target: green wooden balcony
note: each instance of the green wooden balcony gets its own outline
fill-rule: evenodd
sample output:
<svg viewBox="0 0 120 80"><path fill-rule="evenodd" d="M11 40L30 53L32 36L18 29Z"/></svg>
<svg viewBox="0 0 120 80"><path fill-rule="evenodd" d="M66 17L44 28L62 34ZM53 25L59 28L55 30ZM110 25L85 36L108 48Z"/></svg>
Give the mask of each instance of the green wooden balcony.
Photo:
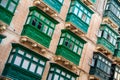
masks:
<svg viewBox="0 0 120 80"><path fill-rule="evenodd" d="M63 5L64 0L34 0L35 5L41 8L42 10L42 7L44 11L46 6L47 8L51 9L50 12L54 12L55 11L56 13L60 13L62 5ZM54 11L52 11L53 9Z"/></svg>
<svg viewBox="0 0 120 80"><path fill-rule="evenodd" d="M42 12L42 10L41 10L36 7L31 7L30 10L30 14L29 12L28 18L25 25L24 24L24 28L22 32L22 36L26 36L32 39L38 43L43 45L44 46L48 48L51 40L52 38L53 33L56 25L58 22L46 14L47 13Z"/></svg>
<svg viewBox="0 0 120 80"><path fill-rule="evenodd" d="M113 55L114 55L115 47L118 34L115 30L112 29L109 25L105 24L101 24L101 25L98 35L99 33L97 43L98 47L99 45L99 50L100 48L104 50L105 50Z"/></svg>
<svg viewBox="0 0 120 80"><path fill-rule="evenodd" d="M13 1L15 0L0 0L0 20L9 25L14 15L14 13L19 2L19 0Z"/></svg>
<svg viewBox="0 0 120 80"><path fill-rule="evenodd" d="M13 43L12 45L12 49L9 56L4 68L2 75L12 79L13 80L41 80L41 78L43 74L44 69L46 65L46 63L48 60L48 59L42 56L37 53L34 52L23 46L19 44Z"/></svg>
<svg viewBox="0 0 120 80"><path fill-rule="evenodd" d="M120 16L120 11L118 7L120 7L120 5L117 3L119 3L118 0L109 0L106 6L106 8L104 12L104 16L103 14L104 19L102 20L107 19L106 22L110 23L111 25L111 23L117 25L115 26L119 26L120 28L119 24L120 26L120 19L119 14Z"/></svg>
<svg viewBox="0 0 120 80"><path fill-rule="evenodd" d="M95 80L99 79L98 80L100 79L101 80L109 80L110 75L111 73L112 61L107 58L107 57L102 54L98 52L94 52L92 62L90 65L90 67L91 65L89 74L94 76L98 79L95 79Z"/></svg>
<svg viewBox="0 0 120 80"><path fill-rule="evenodd" d="M89 26L92 14L93 14L93 11L92 11L80 1L75 0L75 1L72 0L69 10L68 14L67 15L66 22L72 24L70 25L74 25L73 26L72 30L74 28L78 28L81 32L86 33L87 33Z"/></svg>
<svg viewBox="0 0 120 80"><path fill-rule="evenodd" d="M57 48L56 55L58 55L62 56L73 63L77 65L79 65L80 60L82 53L83 48L85 43L86 43L84 40L77 36L69 30L62 30L62 34Z"/></svg>

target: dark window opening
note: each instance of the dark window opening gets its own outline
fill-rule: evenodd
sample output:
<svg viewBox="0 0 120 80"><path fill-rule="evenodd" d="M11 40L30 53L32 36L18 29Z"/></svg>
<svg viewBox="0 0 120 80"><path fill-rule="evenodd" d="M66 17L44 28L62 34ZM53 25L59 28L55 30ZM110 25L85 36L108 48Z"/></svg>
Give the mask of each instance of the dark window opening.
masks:
<svg viewBox="0 0 120 80"><path fill-rule="evenodd" d="M39 22L38 27L38 29L41 29L42 25L43 24Z"/></svg>
<svg viewBox="0 0 120 80"><path fill-rule="evenodd" d="M33 19L32 24L34 27L36 24L37 20L35 19Z"/></svg>
<svg viewBox="0 0 120 80"><path fill-rule="evenodd" d="M65 46L68 46L68 41L65 41Z"/></svg>

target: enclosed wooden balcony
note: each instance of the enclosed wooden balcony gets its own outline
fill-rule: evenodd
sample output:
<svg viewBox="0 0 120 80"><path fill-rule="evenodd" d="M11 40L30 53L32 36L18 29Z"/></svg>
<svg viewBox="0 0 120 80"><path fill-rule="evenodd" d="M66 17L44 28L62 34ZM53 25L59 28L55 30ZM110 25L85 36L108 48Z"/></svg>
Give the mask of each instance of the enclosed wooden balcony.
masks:
<svg viewBox="0 0 120 80"><path fill-rule="evenodd" d="M119 28L120 26L120 16L119 18L120 12L120 8L119 10L120 5L118 4L120 4L118 0L109 0L106 5L106 6L103 16L103 22L105 22L113 26L113 28Z"/></svg>
<svg viewBox="0 0 120 80"><path fill-rule="evenodd" d="M76 1L72 0L69 11L68 12L66 19L66 27L70 29L74 32L80 34L84 34L82 33L86 34L88 30L91 19L93 12L92 10L91 10L84 4L80 1Z"/></svg>
<svg viewBox="0 0 120 80"><path fill-rule="evenodd" d="M104 53L106 55L114 55L115 47L116 47L117 37L119 35L113 28L112 29L110 25L106 24L101 24L101 26L98 32L97 38L98 36L97 42L96 49L102 53Z"/></svg>

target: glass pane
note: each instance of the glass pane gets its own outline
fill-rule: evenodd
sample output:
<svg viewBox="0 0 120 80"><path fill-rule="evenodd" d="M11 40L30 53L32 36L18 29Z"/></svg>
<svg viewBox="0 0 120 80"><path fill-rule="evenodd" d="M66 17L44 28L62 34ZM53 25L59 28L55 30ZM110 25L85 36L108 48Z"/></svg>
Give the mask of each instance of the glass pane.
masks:
<svg viewBox="0 0 120 80"><path fill-rule="evenodd" d="M75 15L76 13L76 16L78 12L78 8L75 7L74 12Z"/></svg>
<svg viewBox="0 0 120 80"><path fill-rule="evenodd" d="M60 77L60 80L64 80L64 78L62 77Z"/></svg>
<svg viewBox="0 0 120 80"><path fill-rule="evenodd" d="M73 11L73 7L71 7L69 13L72 13Z"/></svg>
<svg viewBox="0 0 120 80"><path fill-rule="evenodd" d="M106 40L107 38L108 33L106 31L105 30L103 36Z"/></svg>
<svg viewBox="0 0 120 80"><path fill-rule="evenodd" d="M70 75L68 73L66 77L69 78L70 78Z"/></svg>
<svg viewBox="0 0 120 80"><path fill-rule="evenodd" d="M90 23L90 19L91 18L87 17L86 22L88 25Z"/></svg>
<svg viewBox="0 0 120 80"><path fill-rule="evenodd" d="M28 69L28 68L30 61L26 60L24 60L22 66L22 68L27 69Z"/></svg>
<svg viewBox="0 0 120 80"><path fill-rule="evenodd" d="M79 11L78 16L80 19L82 15L82 11Z"/></svg>
<svg viewBox="0 0 120 80"><path fill-rule="evenodd" d="M6 7L6 6L8 2L8 0L2 0L0 4L2 5L0 6Z"/></svg>
<svg viewBox="0 0 120 80"><path fill-rule="evenodd" d="M38 62L38 58L34 57L33 56L33 60L37 62Z"/></svg>
<svg viewBox="0 0 120 80"><path fill-rule="evenodd" d="M73 78L72 76L72 80L75 80L74 76Z"/></svg>
<svg viewBox="0 0 120 80"><path fill-rule="evenodd" d="M8 62L9 63L11 63L13 56L14 55L10 55Z"/></svg>
<svg viewBox="0 0 120 80"><path fill-rule="evenodd" d="M20 50L18 50L18 52L19 54L24 55L24 51Z"/></svg>
<svg viewBox="0 0 120 80"><path fill-rule="evenodd" d="M53 31L53 29L49 28L48 33L48 34L51 38Z"/></svg>
<svg viewBox="0 0 120 80"><path fill-rule="evenodd" d="M51 23L51 27L55 28L53 27L55 27L54 23Z"/></svg>
<svg viewBox="0 0 120 80"><path fill-rule="evenodd" d="M12 52L16 52L16 49L13 49Z"/></svg>
<svg viewBox="0 0 120 80"><path fill-rule="evenodd" d="M50 71L54 71L54 68L51 68Z"/></svg>
<svg viewBox="0 0 120 80"><path fill-rule="evenodd" d="M38 19L33 19L32 21L32 25L35 26L36 26L37 20Z"/></svg>
<svg viewBox="0 0 120 80"><path fill-rule="evenodd" d="M67 38L71 39L70 38L70 35L68 34L67 33Z"/></svg>
<svg viewBox="0 0 120 80"><path fill-rule="evenodd" d="M64 40L64 38L61 38L59 44L60 45L62 45Z"/></svg>
<svg viewBox="0 0 120 80"><path fill-rule="evenodd" d="M60 70L58 69L55 70L57 71L55 72L60 73Z"/></svg>
<svg viewBox="0 0 120 80"><path fill-rule="evenodd" d="M116 80L117 78L117 72L115 72L114 77Z"/></svg>
<svg viewBox="0 0 120 80"><path fill-rule="evenodd" d="M26 24L29 24L31 19L31 18L30 16L27 20Z"/></svg>
<svg viewBox="0 0 120 80"><path fill-rule="evenodd" d="M8 9L9 11L13 12L16 6L16 4L12 2L10 2Z"/></svg>
<svg viewBox="0 0 120 80"><path fill-rule="evenodd" d="M46 25L45 25L43 29L43 32L46 33L48 28Z"/></svg>
<svg viewBox="0 0 120 80"><path fill-rule="evenodd" d="M20 66L22 59L21 57L17 56L16 57L14 63L15 65Z"/></svg>
<svg viewBox="0 0 120 80"><path fill-rule="evenodd" d="M45 61L41 60L40 59L40 64L45 65Z"/></svg>
<svg viewBox="0 0 120 80"><path fill-rule="evenodd" d="M64 1L62 0L57 0L61 3Z"/></svg>
<svg viewBox="0 0 120 80"><path fill-rule="evenodd" d="M65 76L66 73L62 71L62 75Z"/></svg>
<svg viewBox="0 0 120 80"><path fill-rule="evenodd" d="M40 19L43 20L45 19L45 17L41 15Z"/></svg>
<svg viewBox="0 0 120 80"><path fill-rule="evenodd" d="M35 12L34 15L39 18L39 13L37 12Z"/></svg>
<svg viewBox="0 0 120 80"><path fill-rule="evenodd" d="M50 21L46 19L46 23L49 24L50 22Z"/></svg>
<svg viewBox="0 0 120 80"><path fill-rule="evenodd" d="M40 21L37 26L38 29L41 29L42 27L42 23Z"/></svg>
<svg viewBox="0 0 120 80"><path fill-rule="evenodd" d="M32 63L31 63L29 71L34 72L36 68L36 64Z"/></svg>
<svg viewBox="0 0 120 80"><path fill-rule="evenodd" d="M37 69L36 73L40 75L41 75L43 71L43 67L39 66Z"/></svg>
<svg viewBox="0 0 120 80"><path fill-rule="evenodd" d="M54 77L54 79L52 80L58 80L59 76L60 75L55 74Z"/></svg>
<svg viewBox="0 0 120 80"><path fill-rule="evenodd" d="M84 22L86 19L86 14L82 14L81 20L82 19Z"/></svg>
<svg viewBox="0 0 120 80"><path fill-rule="evenodd" d="M50 73L47 80L52 80L52 75L54 74Z"/></svg>
<svg viewBox="0 0 120 80"><path fill-rule="evenodd" d="M76 46L78 45L75 45L73 51L76 52L78 47Z"/></svg>
<svg viewBox="0 0 120 80"><path fill-rule="evenodd" d="M69 43L66 39L65 44L65 46L68 46Z"/></svg>
<svg viewBox="0 0 120 80"><path fill-rule="evenodd" d="M32 56L33 55L27 54L26 53L26 57L31 58Z"/></svg>
<svg viewBox="0 0 120 80"><path fill-rule="evenodd" d="M78 50L78 54L81 55L82 49L80 47Z"/></svg>
<svg viewBox="0 0 120 80"><path fill-rule="evenodd" d="M12 0L15 1L17 4L18 0L17 0Z"/></svg>

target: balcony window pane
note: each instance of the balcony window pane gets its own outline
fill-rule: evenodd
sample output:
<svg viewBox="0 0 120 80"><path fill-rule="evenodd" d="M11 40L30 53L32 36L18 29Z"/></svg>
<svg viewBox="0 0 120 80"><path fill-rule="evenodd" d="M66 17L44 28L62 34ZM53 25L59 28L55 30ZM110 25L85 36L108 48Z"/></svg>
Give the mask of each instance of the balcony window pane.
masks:
<svg viewBox="0 0 120 80"><path fill-rule="evenodd" d="M61 74L64 76L66 75L64 74L66 74L63 70Z"/></svg>
<svg viewBox="0 0 120 80"><path fill-rule="evenodd" d="M59 79L59 75L55 74L54 77L54 79L52 80L58 80Z"/></svg>
<svg viewBox="0 0 120 80"><path fill-rule="evenodd" d="M49 27L45 25L43 29L43 32L46 33L48 28Z"/></svg>
<svg viewBox="0 0 120 80"><path fill-rule="evenodd" d="M18 52L19 54L24 55L24 51L20 50L18 50Z"/></svg>
<svg viewBox="0 0 120 80"><path fill-rule="evenodd" d="M60 45L62 45L64 40L64 38L61 38L59 44Z"/></svg>
<svg viewBox="0 0 120 80"><path fill-rule="evenodd" d="M64 78L62 77L60 77L60 80L64 80Z"/></svg>
<svg viewBox="0 0 120 80"><path fill-rule="evenodd" d="M86 19L86 14L82 14L81 20L82 19L84 22Z"/></svg>
<svg viewBox="0 0 120 80"><path fill-rule="evenodd" d="M38 29L40 30L42 27L42 23L40 21L37 26Z"/></svg>
<svg viewBox="0 0 120 80"><path fill-rule="evenodd" d="M8 0L2 0L0 4L2 5L0 6L6 7L6 6L8 2Z"/></svg>
<svg viewBox="0 0 120 80"><path fill-rule="evenodd" d="M10 55L8 62L8 63L12 63L11 62L13 58L13 55Z"/></svg>
<svg viewBox="0 0 120 80"><path fill-rule="evenodd" d="M72 80L75 80L74 76L73 78L72 76Z"/></svg>
<svg viewBox="0 0 120 80"><path fill-rule="evenodd" d="M108 34L105 30L103 36L106 40L107 38Z"/></svg>
<svg viewBox="0 0 120 80"><path fill-rule="evenodd" d="M35 72L36 66L36 64L32 63L31 63L29 71L34 72Z"/></svg>
<svg viewBox="0 0 120 80"><path fill-rule="evenodd" d="M52 80L52 75L54 74L50 73L47 80Z"/></svg>
<svg viewBox="0 0 120 80"><path fill-rule="evenodd" d="M10 12L14 12L14 10L16 6L16 4L12 2L10 2L8 9Z"/></svg>
<svg viewBox="0 0 120 80"><path fill-rule="evenodd" d="M51 22L51 27L55 28L54 27L56 26L52 23Z"/></svg>
<svg viewBox="0 0 120 80"><path fill-rule="evenodd" d="M37 12L35 12L34 15L39 18L39 13Z"/></svg>
<svg viewBox="0 0 120 80"><path fill-rule="evenodd" d="M75 15L76 13L76 16L78 12L78 8L75 7L74 12Z"/></svg>
<svg viewBox="0 0 120 80"><path fill-rule="evenodd" d="M78 47L76 46L78 45L75 45L73 51L76 52Z"/></svg>
<svg viewBox="0 0 120 80"><path fill-rule="evenodd" d="M114 77L116 80L117 78L117 72L115 72Z"/></svg>
<svg viewBox="0 0 120 80"><path fill-rule="evenodd" d="M61 3L64 1L62 0L57 0Z"/></svg>
<svg viewBox="0 0 120 80"><path fill-rule="evenodd" d="M45 61L41 60L40 59L40 64L45 65Z"/></svg>
<svg viewBox="0 0 120 80"><path fill-rule="evenodd" d="M38 62L38 58L34 57L33 56L33 60L36 62Z"/></svg>
<svg viewBox="0 0 120 80"><path fill-rule="evenodd" d="M78 50L78 54L81 55L82 49L80 47Z"/></svg>
<svg viewBox="0 0 120 80"><path fill-rule="evenodd" d="M82 11L79 11L78 16L80 19L82 16Z"/></svg>
<svg viewBox="0 0 120 80"><path fill-rule="evenodd" d="M69 78L71 77L68 73L66 77Z"/></svg>
<svg viewBox="0 0 120 80"><path fill-rule="evenodd" d="M36 26L37 20L38 19L33 19L32 21L32 25L35 26Z"/></svg>
<svg viewBox="0 0 120 80"><path fill-rule="evenodd" d="M14 63L15 65L20 66L22 59L21 57L17 56L16 57Z"/></svg>
<svg viewBox="0 0 120 80"><path fill-rule="evenodd" d="M31 19L31 17L28 17L28 19L26 23L27 24L29 24Z"/></svg>
<svg viewBox="0 0 120 80"><path fill-rule="evenodd" d="M17 0L12 0L15 1L17 4L18 0Z"/></svg>
<svg viewBox="0 0 120 80"><path fill-rule="evenodd" d="M55 70L57 71L55 72L60 73L60 70L58 69Z"/></svg>
<svg viewBox="0 0 120 80"><path fill-rule="evenodd" d="M31 58L33 56L29 54L26 54L27 59L28 58Z"/></svg>
<svg viewBox="0 0 120 80"><path fill-rule="evenodd" d="M72 51L73 45L72 41L69 45L69 47Z"/></svg>
<svg viewBox="0 0 120 80"><path fill-rule="evenodd" d="M36 73L40 75L41 75L43 71L43 67L39 66L37 69Z"/></svg>
<svg viewBox="0 0 120 80"><path fill-rule="evenodd" d="M68 46L69 42L66 40L64 45L67 46Z"/></svg>
<svg viewBox="0 0 120 80"><path fill-rule="evenodd" d="M27 69L28 69L29 63L31 63L27 60L24 60L22 66L22 68Z"/></svg>
<svg viewBox="0 0 120 80"><path fill-rule="evenodd" d="M53 31L53 29L49 28L48 33L48 34L51 38Z"/></svg>
<svg viewBox="0 0 120 80"><path fill-rule="evenodd" d="M90 18L88 16L86 22L88 25L90 22Z"/></svg>

